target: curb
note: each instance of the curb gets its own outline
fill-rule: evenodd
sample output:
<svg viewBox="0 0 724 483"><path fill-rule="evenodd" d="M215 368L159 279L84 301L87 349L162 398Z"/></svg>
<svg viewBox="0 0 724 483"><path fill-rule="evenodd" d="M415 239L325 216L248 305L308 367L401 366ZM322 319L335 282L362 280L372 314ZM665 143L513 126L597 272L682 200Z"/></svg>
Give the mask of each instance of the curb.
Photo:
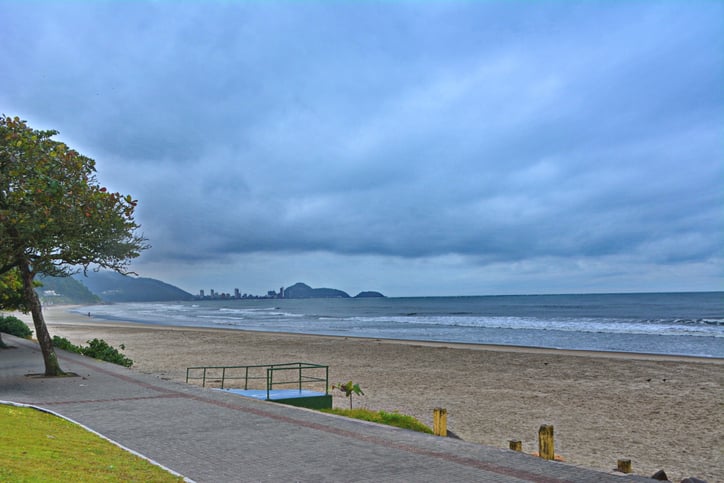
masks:
<svg viewBox="0 0 724 483"><path fill-rule="evenodd" d="M29 408L43 412L65 420L103 439L125 451L130 453L166 471L174 476L181 478L187 483L196 483L194 480L190 479L152 459L115 441L92 429L72 419L51 410L37 406L28 404L18 403L11 401L0 400L0 405Z"/></svg>

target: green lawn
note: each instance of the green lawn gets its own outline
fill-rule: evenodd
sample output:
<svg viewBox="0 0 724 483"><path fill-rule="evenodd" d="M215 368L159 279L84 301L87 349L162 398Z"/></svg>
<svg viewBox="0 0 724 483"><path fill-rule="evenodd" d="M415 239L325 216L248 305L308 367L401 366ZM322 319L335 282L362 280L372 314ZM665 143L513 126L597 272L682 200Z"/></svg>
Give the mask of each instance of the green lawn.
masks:
<svg viewBox="0 0 724 483"><path fill-rule="evenodd" d="M0 405L0 482L63 482L67 481L82 482L178 482L183 480L137 456L130 453L70 422L47 413L29 408Z"/></svg>

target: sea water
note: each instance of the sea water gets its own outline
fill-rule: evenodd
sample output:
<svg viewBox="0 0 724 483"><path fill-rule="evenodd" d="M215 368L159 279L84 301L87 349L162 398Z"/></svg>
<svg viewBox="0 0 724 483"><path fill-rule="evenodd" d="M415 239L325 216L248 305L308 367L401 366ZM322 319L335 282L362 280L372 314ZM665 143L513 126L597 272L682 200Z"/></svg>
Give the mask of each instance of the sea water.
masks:
<svg viewBox="0 0 724 483"><path fill-rule="evenodd" d="M82 307L74 310L79 313L91 313L95 319L122 320L153 324L377 338L523 346L549 348L699 356L724 358L724 292L676 293L443 297L398 298L211 300L165 303L128 303Z"/></svg>

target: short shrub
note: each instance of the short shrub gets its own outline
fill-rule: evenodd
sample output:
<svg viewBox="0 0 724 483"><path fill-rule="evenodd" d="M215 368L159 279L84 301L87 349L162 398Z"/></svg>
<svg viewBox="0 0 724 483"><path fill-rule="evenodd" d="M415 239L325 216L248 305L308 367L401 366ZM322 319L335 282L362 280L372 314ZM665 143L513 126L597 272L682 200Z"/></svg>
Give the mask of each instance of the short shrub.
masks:
<svg viewBox="0 0 724 483"><path fill-rule="evenodd" d="M82 354L95 358L127 367L132 366L133 361L119 352L116 348L112 347L108 343L101 339L96 339L86 342L90 345L83 349ZM121 343L120 348L121 350L125 349L125 346Z"/></svg>
<svg viewBox="0 0 724 483"><path fill-rule="evenodd" d="M101 339L94 339L86 342L90 345L84 347L73 344L67 339L61 337L53 336L53 345L57 348L91 357L127 367L133 366L133 361L121 353L115 348L111 346L105 341ZM126 348L122 343L120 346L121 351Z"/></svg>
<svg viewBox="0 0 724 483"><path fill-rule="evenodd" d="M19 319L13 316L0 316L0 332L2 332L15 336L28 339L32 336L32 332L26 324Z"/></svg>
<svg viewBox="0 0 724 483"><path fill-rule="evenodd" d="M52 342L54 347L70 352L81 354L83 350L78 346L73 344L66 338L61 337L57 336L53 336Z"/></svg>

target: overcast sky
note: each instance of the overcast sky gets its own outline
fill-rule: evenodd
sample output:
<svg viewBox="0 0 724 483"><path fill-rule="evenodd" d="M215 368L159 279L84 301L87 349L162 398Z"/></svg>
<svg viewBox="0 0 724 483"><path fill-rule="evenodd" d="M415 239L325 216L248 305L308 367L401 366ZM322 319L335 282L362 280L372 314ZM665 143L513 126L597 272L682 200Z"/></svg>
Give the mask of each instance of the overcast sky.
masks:
<svg viewBox="0 0 724 483"><path fill-rule="evenodd" d="M240 2L34 2L0 0L0 112L28 120L32 128L61 130L59 139L96 160L100 184L139 199L137 218L152 247L131 266L140 275L164 280L196 294L199 289L261 293L297 282L349 291L378 290L390 296L724 290L724 3L717 1L610 1Z"/></svg>

